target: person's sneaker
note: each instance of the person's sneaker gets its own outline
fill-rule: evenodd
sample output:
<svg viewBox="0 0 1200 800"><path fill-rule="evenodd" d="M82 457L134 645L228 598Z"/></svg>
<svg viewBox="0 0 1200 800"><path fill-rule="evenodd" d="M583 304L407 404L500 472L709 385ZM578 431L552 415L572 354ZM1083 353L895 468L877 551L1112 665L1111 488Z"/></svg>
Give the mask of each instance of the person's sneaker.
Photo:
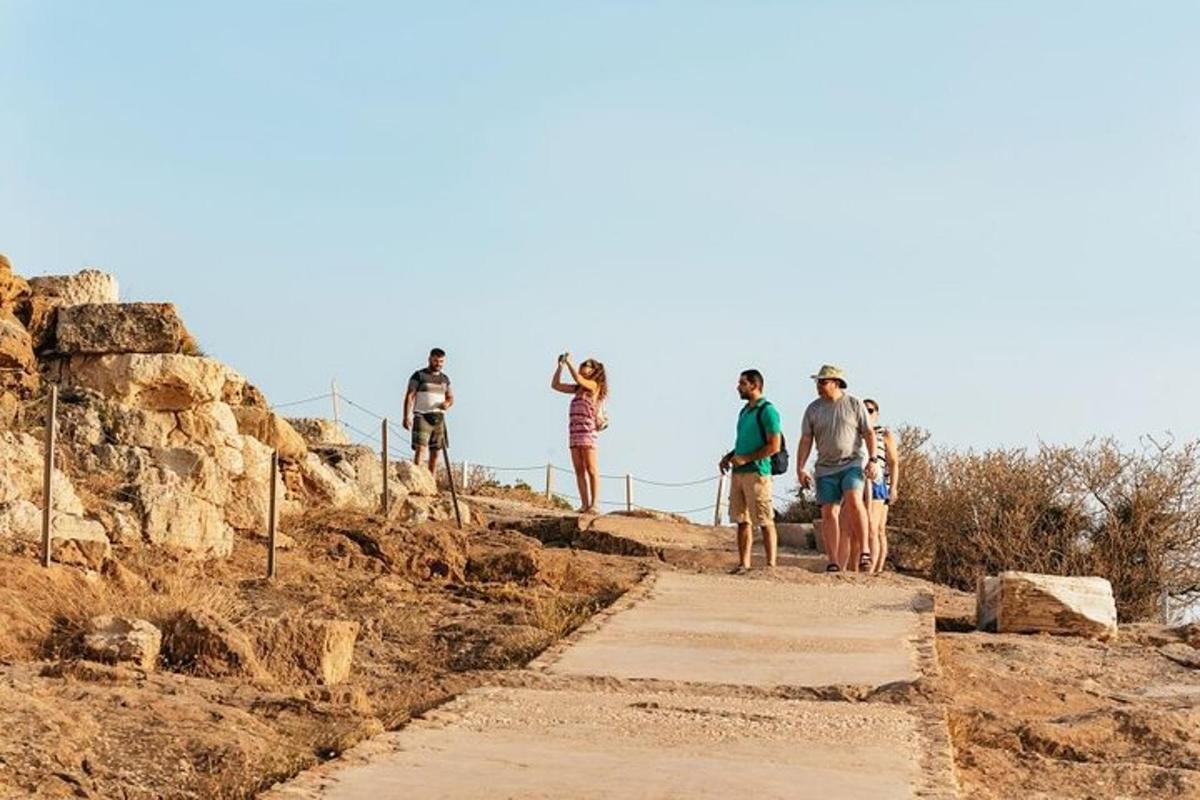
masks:
<svg viewBox="0 0 1200 800"><path fill-rule="evenodd" d="M742 565L739 565L729 571L729 574L734 575L746 575L751 571L750 568Z"/></svg>

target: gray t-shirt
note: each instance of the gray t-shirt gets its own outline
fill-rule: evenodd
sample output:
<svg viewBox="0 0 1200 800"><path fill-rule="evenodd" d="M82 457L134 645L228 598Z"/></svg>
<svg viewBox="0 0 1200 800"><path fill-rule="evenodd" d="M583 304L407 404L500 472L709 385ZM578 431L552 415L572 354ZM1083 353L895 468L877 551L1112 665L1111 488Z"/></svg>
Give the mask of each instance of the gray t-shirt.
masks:
<svg viewBox="0 0 1200 800"><path fill-rule="evenodd" d="M815 477L830 475L856 465L862 466L868 456L863 435L871 429L868 415L862 400L844 393L836 402L819 397L806 408L802 424L802 435L813 435L818 456L814 473Z"/></svg>

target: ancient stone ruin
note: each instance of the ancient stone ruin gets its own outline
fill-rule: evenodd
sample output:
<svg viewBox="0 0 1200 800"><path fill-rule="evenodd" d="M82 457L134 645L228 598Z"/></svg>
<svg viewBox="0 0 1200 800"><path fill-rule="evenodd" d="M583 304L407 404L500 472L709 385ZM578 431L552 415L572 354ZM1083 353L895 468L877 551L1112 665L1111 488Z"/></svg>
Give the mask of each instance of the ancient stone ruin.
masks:
<svg viewBox="0 0 1200 800"><path fill-rule="evenodd" d="M265 395L230 367L203 354L172 303L120 303L116 278L96 270L27 279L13 273L9 261L0 255L0 537L33 542L41 538L43 456L48 386L59 386L58 470L55 474L52 535L56 560L99 565L112 548L167 547L198 557L228 556L237 536L264 536L267 525L272 451L280 457L278 493L283 515L317 507L378 510L383 489L381 457L369 448L351 444L337 426L325 420L297 420L295 425L274 412ZM404 522L451 518L449 499L440 498L431 473L407 462L390 465L389 509Z"/></svg>

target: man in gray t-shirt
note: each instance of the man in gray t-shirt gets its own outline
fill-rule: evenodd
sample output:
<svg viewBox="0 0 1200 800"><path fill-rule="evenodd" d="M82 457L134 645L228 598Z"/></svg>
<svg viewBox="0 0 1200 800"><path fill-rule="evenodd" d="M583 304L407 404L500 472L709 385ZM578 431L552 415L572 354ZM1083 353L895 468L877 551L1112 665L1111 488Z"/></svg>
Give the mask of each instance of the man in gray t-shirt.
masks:
<svg viewBox="0 0 1200 800"><path fill-rule="evenodd" d="M822 537L829 562L827 571L858 570L869 571L871 560L868 542L869 522L862 496L867 478L874 479L877 468L874 460L876 451L875 434L863 402L845 392L847 385L843 371L833 365L825 365L812 377L816 382L818 398L809 405L804 414L797 460L797 478L802 487L811 488L815 477L804 468L815 443L817 451L815 474L817 500L822 510ZM840 528L843 503L847 513L845 536Z"/></svg>

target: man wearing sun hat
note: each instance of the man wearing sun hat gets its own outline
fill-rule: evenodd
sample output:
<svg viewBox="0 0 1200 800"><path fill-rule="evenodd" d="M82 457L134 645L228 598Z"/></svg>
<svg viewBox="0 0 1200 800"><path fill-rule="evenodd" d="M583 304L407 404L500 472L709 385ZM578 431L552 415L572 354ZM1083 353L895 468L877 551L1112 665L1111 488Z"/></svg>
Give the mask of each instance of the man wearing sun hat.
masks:
<svg viewBox="0 0 1200 800"><path fill-rule="evenodd" d="M876 437L863 402L845 391L847 384L843 370L833 365L824 365L813 377L819 397L809 405L804 414L797 460L797 478L802 487L809 488L816 484L818 502L822 510L822 535L829 564L827 571L856 570L869 571L871 560L868 542L869 520L862 496L866 480L875 478ZM804 468L815 443L817 453L815 476ZM847 531L840 531L839 518L843 503L847 506Z"/></svg>

